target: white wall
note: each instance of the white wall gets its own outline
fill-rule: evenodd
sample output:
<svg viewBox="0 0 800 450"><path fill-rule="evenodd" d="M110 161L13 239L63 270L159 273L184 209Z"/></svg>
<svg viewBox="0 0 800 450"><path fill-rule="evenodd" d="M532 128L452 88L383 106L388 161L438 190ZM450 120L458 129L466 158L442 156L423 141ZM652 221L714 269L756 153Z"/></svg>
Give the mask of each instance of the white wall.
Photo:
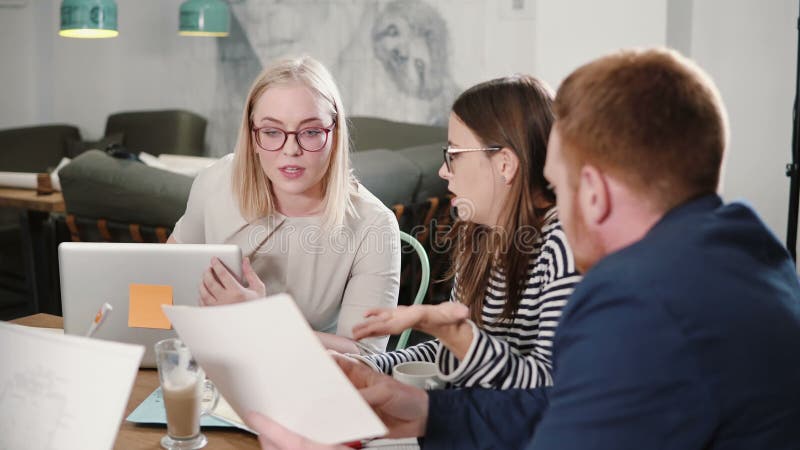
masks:
<svg viewBox="0 0 800 450"><path fill-rule="evenodd" d="M601 1L589 0L538 0L538 23L535 52L537 75L547 81L555 89L563 78L580 65L592 59L623 47L666 45L667 25L667 0L605 0Z"/></svg>
<svg viewBox="0 0 800 450"><path fill-rule="evenodd" d="M0 8L0 54L0 128L36 123L38 118L34 93L35 85L30 78L35 74L37 42L31 38L32 34L30 30L34 29L35 19L34 8L29 6L22 8Z"/></svg>
<svg viewBox="0 0 800 450"><path fill-rule="evenodd" d="M798 2L794 0L703 0L694 2L692 33L692 57L712 76L720 90L728 111L731 133L727 161L724 195L727 200L742 198L751 203L783 243L786 237L789 179L784 176L784 166L791 158L792 105L795 92L795 73L797 61L797 36Z"/></svg>
<svg viewBox="0 0 800 450"><path fill-rule="evenodd" d="M126 110L166 108L184 108L203 111L209 110L216 74L215 70L216 45L213 39L180 37L177 33L179 0L118 0L119 37L110 39L68 39L57 36L60 0L32 0L23 8L0 8L0 86L0 128L51 122L63 122L78 125L85 140L102 138L106 117L111 113Z"/></svg>
<svg viewBox="0 0 800 450"><path fill-rule="evenodd" d="M669 44L688 54L710 73L719 86L730 115L731 141L728 158L725 197L749 199L780 239L785 239L788 181L782 169L790 157L791 117L797 45L797 2L793 0L523 0L525 10L517 17L502 11L512 0L464 0L465 7L481 8L486 28L474 32L474 40L454 43L454 77L464 87L478 80L515 71L535 73L556 88L565 75L582 63L620 47ZM0 128L51 122L78 124L85 139L96 139L102 136L106 117L113 111L181 107L204 113L211 110L217 75L216 45L213 39L185 38L176 35L179 0L118 0L120 37L106 40L76 40L57 37L60 0L30 0L24 8L0 8ZM463 36L473 25L468 20L461 25L452 21L453 34Z"/></svg>
<svg viewBox="0 0 800 450"><path fill-rule="evenodd" d="M726 164L724 195L727 200L743 199L752 204L782 243L786 237L789 180L784 175L784 165L790 161L792 114L797 53L797 33L798 3L794 0L689 0L645 1L607 0L600 2L588 0L539 0L537 20L536 73L555 87L573 69L584 62L620 47L659 45L668 45L695 59L713 78L720 90L729 115L731 135Z"/></svg>
<svg viewBox="0 0 800 450"><path fill-rule="evenodd" d="M0 60L9 62L0 68L4 99L0 108L0 128L47 122L65 122L77 124L86 140L101 138L107 115L115 111L169 107L184 107L203 113L211 112L212 92L216 85L217 55L214 39L180 38L176 32L179 0L117 0L120 37L101 40L78 40L57 37L60 0L34 0L24 8L0 9ZM451 20L451 35L464 37L453 44L454 76L463 88L480 80L513 72L533 72L555 87L571 69L593 57L622 46L665 44L666 1L610 0L602 2L591 0L523 0L524 10L515 13L510 0L465 0L464 5L473 11L454 11L449 5L443 13L451 18L478 16L478 20ZM476 29L475 23L483 24L483 29Z"/></svg>
<svg viewBox="0 0 800 450"><path fill-rule="evenodd" d="M216 44L213 39L180 37L177 32L179 0L122 0L118 2L119 37L111 39L86 40L61 38L56 35L59 17L58 1L51 1L49 30L40 33L49 33L54 51L53 65L54 119L68 120L79 125L85 139L96 139L102 136L106 118L111 113L126 110L169 108L185 108L197 111L207 111L215 79Z"/></svg>

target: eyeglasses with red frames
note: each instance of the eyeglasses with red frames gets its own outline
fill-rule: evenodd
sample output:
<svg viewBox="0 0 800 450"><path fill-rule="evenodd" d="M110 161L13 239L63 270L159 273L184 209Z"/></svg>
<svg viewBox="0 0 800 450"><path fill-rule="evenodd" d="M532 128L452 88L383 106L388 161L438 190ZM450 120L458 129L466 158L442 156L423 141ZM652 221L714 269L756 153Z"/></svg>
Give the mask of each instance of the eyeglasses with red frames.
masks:
<svg viewBox="0 0 800 450"><path fill-rule="evenodd" d="M329 135L334 128L335 121L328 127L309 127L294 131L288 131L272 126L258 127L260 128L253 127L252 130L257 145L262 149L266 151L277 151L282 149L288 139L289 135L294 135L298 145L303 151L314 152L322 150L327 143Z"/></svg>
<svg viewBox="0 0 800 450"><path fill-rule="evenodd" d="M453 174L452 164L453 160L453 155L461 153L471 152L486 151L498 151L503 148L500 146L495 146L475 148L459 148L447 146L443 146L442 149L444 162L448 173Z"/></svg>

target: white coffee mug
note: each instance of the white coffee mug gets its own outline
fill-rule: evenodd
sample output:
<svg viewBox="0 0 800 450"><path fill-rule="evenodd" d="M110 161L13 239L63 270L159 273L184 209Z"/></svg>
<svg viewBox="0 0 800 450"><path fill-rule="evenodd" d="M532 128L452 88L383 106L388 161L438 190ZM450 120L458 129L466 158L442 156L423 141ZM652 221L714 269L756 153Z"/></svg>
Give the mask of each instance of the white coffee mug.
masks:
<svg viewBox="0 0 800 450"><path fill-rule="evenodd" d="M435 363L427 362L422 362L415 361L411 362L406 362L395 365L393 369L393 378L405 384L411 385L422 389L429 390L442 388L445 384L437 377L438 369Z"/></svg>

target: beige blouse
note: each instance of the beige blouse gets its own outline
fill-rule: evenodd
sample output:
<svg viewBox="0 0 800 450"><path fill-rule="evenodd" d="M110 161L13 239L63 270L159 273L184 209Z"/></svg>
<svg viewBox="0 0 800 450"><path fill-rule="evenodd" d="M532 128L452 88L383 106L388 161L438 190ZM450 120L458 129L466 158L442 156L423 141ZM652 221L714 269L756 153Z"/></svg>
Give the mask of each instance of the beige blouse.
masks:
<svg viewBox="0 0 800 450"><path fill-rule="evenodd" d="M314 330L350 337L353 326L362 321L364 312L372 307L396 307L399 288L400 264L400 242L398 225L394 214L361 184L352 200L358 217L348 214L342 226L331 229L324 228L322 216L288 217L277 213L249 223L241 215L231 187L233 155L229 154L199 174L193 182L185 213L175 225L173 236L178 243L231 243L239 245L244 255L250 257L254 269L266 286L268 295L283 292L290 293ZM361 343L367 351L380 352L385 350L389 337L364 339Z"/></svg>

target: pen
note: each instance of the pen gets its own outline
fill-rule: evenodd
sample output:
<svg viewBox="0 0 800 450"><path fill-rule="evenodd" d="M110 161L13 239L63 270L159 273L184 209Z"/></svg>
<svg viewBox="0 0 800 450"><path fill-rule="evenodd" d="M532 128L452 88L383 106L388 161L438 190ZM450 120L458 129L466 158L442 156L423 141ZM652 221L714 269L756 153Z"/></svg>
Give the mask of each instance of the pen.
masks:
<svg viewBox="0 0 800 450"><path fill-rule="evenodd" d="M105 320L110 313L113 309L111 305L106 302L101 306L93 320L86 334L86 337L92 337L97 330Z"/></svg>
<svg viewBox="0 0 800 450"><path fill-rule="evenodd" d="M372 439L364 439L356 441L348 442L343 444L344 446L355 449L365 449L371 441L375 440L375 438L370 438Z"/></svg>

